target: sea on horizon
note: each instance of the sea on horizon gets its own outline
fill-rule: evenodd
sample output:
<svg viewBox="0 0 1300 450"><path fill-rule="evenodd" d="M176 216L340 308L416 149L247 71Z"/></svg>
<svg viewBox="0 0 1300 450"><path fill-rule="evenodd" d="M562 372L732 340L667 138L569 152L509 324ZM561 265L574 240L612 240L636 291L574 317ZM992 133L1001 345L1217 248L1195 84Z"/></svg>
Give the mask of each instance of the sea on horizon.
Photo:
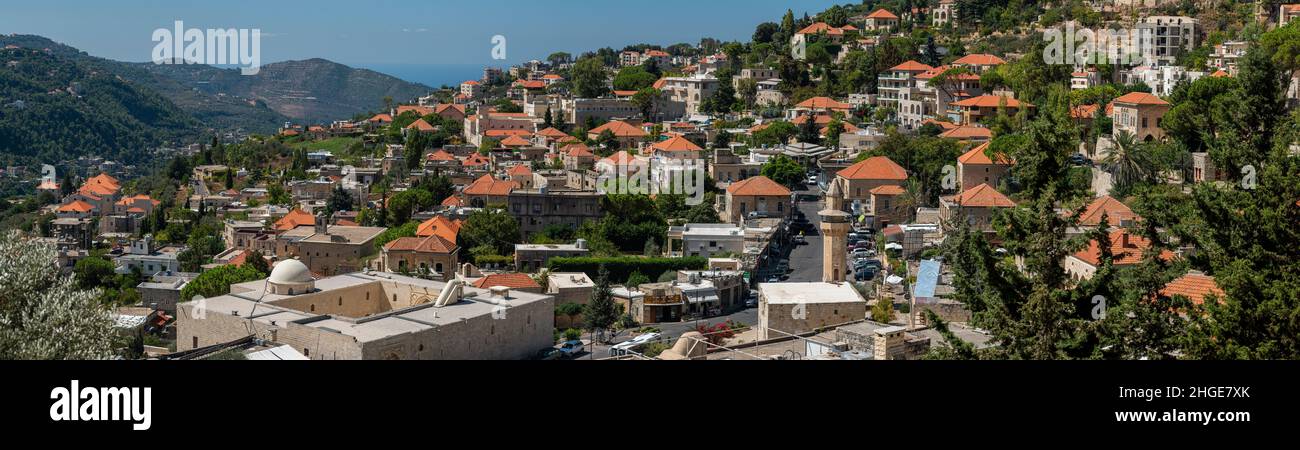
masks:
<svg viewBox="0 0 1300 450"><path fill-rule="evenodd" d="M463 81L481 79L484 66L476 64L363 64L356 67L372 70L410 82L423 84L434 88L438 88L444 85L456 87Z"/></svg>

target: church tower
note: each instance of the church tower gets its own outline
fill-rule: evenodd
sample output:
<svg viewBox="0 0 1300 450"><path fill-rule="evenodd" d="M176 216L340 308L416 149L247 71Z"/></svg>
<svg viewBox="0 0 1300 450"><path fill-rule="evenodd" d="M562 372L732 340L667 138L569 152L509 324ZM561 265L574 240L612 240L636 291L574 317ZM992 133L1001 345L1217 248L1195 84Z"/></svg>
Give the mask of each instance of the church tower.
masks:
<svg viewBox="0 0 1300 450"><path fill-rule="evenodd" d="M818 213L821 223L820 227L823 237L823 282L834 283L844 282L847 278L848 267L847 262L847 235L851 227L850 220L852 215L843 211L845 189L843 185L845 180L838 178L831 182L825 197L825 208Z"/></svg>

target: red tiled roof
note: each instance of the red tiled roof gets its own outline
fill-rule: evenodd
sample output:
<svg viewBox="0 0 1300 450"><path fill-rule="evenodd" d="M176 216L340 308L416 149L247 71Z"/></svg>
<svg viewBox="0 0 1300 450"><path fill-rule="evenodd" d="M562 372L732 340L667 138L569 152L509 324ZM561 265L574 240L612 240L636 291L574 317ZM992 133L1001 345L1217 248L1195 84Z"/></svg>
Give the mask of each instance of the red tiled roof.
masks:
<svg viewBox="0 0 1300 450"><path fill-rule="evenodd" d="M1095 104L1086 104L1070 107L1070 113L1071 117L1077 119L1091 119L1095 116L1098 106Z"/></svg>
<svg viewBox="0 0 1300 450"><path fill-rule="evenodd" d="M589 135L593 136L597 136L607 130L611 131L615 137L623 138L624 137L643 137L649 135L645 131L638 127L636 127L625 122L617 121L611 121L596 128L589 130Z"/></svg>
<svg viewBox="0 0 1300 450"><path fill-rule="evenodd" d="M1131 234L1122 229L1112 231L1109 235L1111 251L1115 265L1131 265L1139 263L1142 259L1144 251L1150 247L1150 242L1145 238ZM1087 249L1076 252L1073 256L1091 265L1096 266L1100 264L1100 246L1097 240L1091 240ZM1172 259L1174 255L1171 251L1166 250L1161 253L1160 258L1166 260Z"/></svg>
<svg viewBox="0 0 1300 450"><path fill-rule="evenodd" d="M963 164L1004 165L1010 165L1011 161L1003 154L996 154L996 161L988 156L986 152L990 144L986 142L961 155L957 161Z"/></svg>
<svg viewBox="0 0 1300 450"><path fill-rule="evenodd" d="M796 32L796 34L808 35L813 34L824 33L828 35L842 35L844 31L843 29L831 26L824 22L816 22Z"/></svg>
<svg viewBox="0 0 1300 450"><path fill-rule="evenodd" d="M502 286L513 289L529 289L527 288L539 289L541 286L527 274L516 273L490 274L473 282L473 286L477 288L486 289L496 286Z"/></svg>
<svg viewBox="0 0 1300 450"><path fill-rule="evenodd" d="M640 161L626 151L620 151L600 161L602 163L615 166L623 166L627 165L640 164Z"/></svg>
<svg viewBox="0 0 1300 450"><path fill-rule="evenodd" d="M959 126L940 134L939 137L945 138L962 139L982 138L986 139L991 138L991 130L983 127L967 126Z"/></svg>
<svg viewBox="0 0 1300 450"><path fill-rule="evenodd" d="M489 137L516 136L525 137L529 137L533 135L533 133L527 130L517 129L493 129L484 131L484 136Z"/></svg>
<svg viewBox="0 0 1300 450"><path fill-rule="evenodd" d="M295 208L279 220L274 225L274 229L278 231L284 231L291 230L300 226L315 225L315 216L300 209Z"/></svg>
<svg viewBox="0 0 1300 450"><path fill-rule="evenodd" d="M454 194L441 201L441 206L456 207L460 207L465 206L463 199L458 196Z"/></svg>
<svg viewBox="0 0 1300 450"><path fill-rule="evenodd" d="M1018 100L1008 96L1001 96L986 94L952 103L953 106L964 107L976 107L995 108L1000 106L1005 98L1006 107L1013 108L1019 108L1023 104ZM1025 102L1024 105L1033 106Z"/></svg>
<svg viewBox="0 0 1300 450"><path fill-rule="evenodd" d="M386 113L380 113L382 114L377 114L371 118L366 121L378 123L383 122L392 122L392 116Z"/></svg>
<svg viewBox="0 0 1300 450"><path fill-rule="evenodd" d="M515 187L515 182L508 180L498 180L489 175L484 175L477 179L464 189L463 192L468 195L505 196L509 194Z"/></svg>
<svg viewBox="0 0 1300 450"><path fill-rule="evenodd" d="M675 136L669 139L655 143L650 148L656 151L673 152L678 152L699 151L703 150L702 148L691 141L681 136Z"/></svg>
<svg viewBox="0 0 1300 450"><path fill-rule="evenodd" d="M828 97L813 97L797 104L796 108L823 109L847 110L852 107L847 103L840 102Z"/></svg>
<svg viewBox="0 0 1300 450"><path fill-rule="evenodd" d="M958 65L997 65L1004 64L1007 62L998 56L989 54L969 54L954 61L953 64Z"/></svg>
<svg viewBox="0 0 1300 450"><path fill-rule="evenodd" d="M461 221L454 221L442 216L435 216L421 223L417 228L416 237L440 236L449 241L455 242L462 223ZM455 198L454 196L448 198Z"/></svg>
<svg viewBox="0 0 1300 450"><path fill-rule="evenodd" d="M965 207L1014 207L1015 203L992 187L987 184L982 183L961 193L957 198L958 205Z"/></svg>
<svg viewBox="0 0 1300 450"><path fill-rule="evenodd" d="M913 60L909 60L905 62L890 68L889 71L898 71L923 72L933 68L930 66Z"/></svg>
<svg viewBox="0 0 1300 450"><path fill-rule="evenodd" d="M422 132L432 132L437 129L423 119L419 119L407 126L406 129L415 129Z"/></svg>
<svg viewBox="0 0 1300 450"><path fill-rule="evenodd" d="M553 127L549 127L537 132L537 134L548 138L559 138L564 137L569 135Z"/></svg>
<svg viewBox="0 0 1300 450"><path fill-rule="evenodd" d="M1107 195L1096 199L1088 205L1080 216L1079 225L1099 226L1102 214L1106 214L1108 224L1112 226L1120 226L1123 221L1140 219L1140 216L1133 212L1128 206L1116 199Z"/></svg>
<svg viewBox="0 0 1300 450"><path fill-rule="evenodd" d="M500 145L507 147L523 147L528 146L533 144L525 139L517 135L511 135L500 141Z"/></svg>
<svg viewBox="0 0 1300 450"><path fill-rule="evenodd" d="M485 156L478 153L473 153L461 162L463 166L486 166L491 163L490 159Z"/></svg>
<svg viewBox="0 0 1300 450"><path fill-rule="evenodd" d="M426 106L410 105L399 105L396 109L396 114L399 115L409 111L414 112L420 116L428 115L434 113L434 109ZM390 116L389 120L392 120Z"/></svg>
<svg viewBox="0 0 1300 450"><path fill-rule="evenodd" d="M1152 94L1140 92L1131 92L1115 99L1113 102L1140 105L1168 105L1169 103Z"/></svg>
<svg viewBox="0 0 1300 450"><path fill-rule="evenodd" d="M897 185L883 185L872 189L868 192L875 195L882 195L887 196L900 195L906 192L905 189Z"/></svg>
<svg viewBox="0 0 1300 450"><path fill-rule="evenodd" d="M457 161L453 155L442 149L440 149L432 153L427 156L427 161Z"/></svg>
<svg viewBox="0 0 1300 450"><path fill-rule="evenodd" d="M82 200L74 200L74 201L61 206L56 210L59 212L80 212L82 213L94 210L94 206Z"/></svg>
<svg viewBox="0 0 1300 450"><path fill-rule="evenodd" d="M522 164L518 164L513 166L507 170L507 174L511 176L523 176L530 175L534 172L526 165Z"/></svg>
<svg viewBox="0 0 1300 450"><path fill-rule="evenodd" d="M1194 304L1198 305L1203 304L1206 296L1213 294L1221 301L1225 299L1226 293L1218 286L1214 277L1196 273L1189 273L1168 283L1160 292L1160 296L1172 298L1176 295L1181 295L1186 297Z"/></svg>
<svg viewBox="0 0 1300 450"><path fill-rule="evenodd" d="M899 17L885 9L881 8L873 12L866 16L867 19L890 19L897 20Z"/></svg>
<svg viewBox="0 0 1300 450"><path fill-rule="evenodd" d="M728 194L734 196L789 196L791 192L789 189L765 176L757 176L733 183L727 187Z"/></svg>
<svg viewBox="0 0 1300 450"><path fill-rule="evenodd" d="M457 247L455 243L440 236L435 235L426 237L401 237L390 242L384 246L384 251L413 251L419 253L430 253L449 254L455 251Z"/></svg>
<svg viewBox="0 0 1300 450"><path fill-rule="evenodd" d="M886 156L875 156L856 163L836 173L837 176L852 180L907 180L908 176L905 169L894 162Z"/></svg>
<svg viewBox="0 0 1300 450"><path fill-rule="evenodd" d="M594 156L587 145L580 143L576 143L565 146L561 150L561 152L566 154L571 157L589 157Z"/></svg>

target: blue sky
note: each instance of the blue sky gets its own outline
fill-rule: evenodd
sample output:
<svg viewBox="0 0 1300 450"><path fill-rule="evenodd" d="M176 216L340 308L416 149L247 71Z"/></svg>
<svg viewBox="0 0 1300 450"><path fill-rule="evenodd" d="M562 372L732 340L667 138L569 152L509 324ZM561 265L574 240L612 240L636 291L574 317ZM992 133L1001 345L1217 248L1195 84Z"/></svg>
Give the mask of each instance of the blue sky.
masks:
<svg viewBox="0 0 1300 450"><path fill-rule="evenodd" d="M749 39L757 23L779 20L786 9L813 14L831 5L852 0L657 0L648 1L536 0L403 1L385 0L320 1L237 0L194 2L160 1L45 0L6 3L0 18L0 33L39 34L99 56L126 61L148 61L154 45L150 38L154 29L171 27L174 20L183 20L187 28L258 28L262 30L262 63L319 57L354 66L413 64L501 65L491 59L491 37L498 34L507 37L507 64L542 58L554 51L580 52L606 46L617 48L636 43L669 44L681 42L696 43L705 36L726 40Z"/></svg>

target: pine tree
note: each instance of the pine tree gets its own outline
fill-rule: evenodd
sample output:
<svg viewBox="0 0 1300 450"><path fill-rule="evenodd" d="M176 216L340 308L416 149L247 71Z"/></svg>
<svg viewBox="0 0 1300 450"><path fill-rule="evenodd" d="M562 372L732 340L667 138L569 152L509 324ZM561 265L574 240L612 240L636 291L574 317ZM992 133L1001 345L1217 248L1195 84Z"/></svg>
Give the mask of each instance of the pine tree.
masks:
<svg viewBox="0 0 1300 450"><path fill-rule="evenodd" d="M599 269L597 282L589 303L584 308L583 315L586 327L595 337L614 324L617 319L616 311L607 268L602 264Z"/></svg>

